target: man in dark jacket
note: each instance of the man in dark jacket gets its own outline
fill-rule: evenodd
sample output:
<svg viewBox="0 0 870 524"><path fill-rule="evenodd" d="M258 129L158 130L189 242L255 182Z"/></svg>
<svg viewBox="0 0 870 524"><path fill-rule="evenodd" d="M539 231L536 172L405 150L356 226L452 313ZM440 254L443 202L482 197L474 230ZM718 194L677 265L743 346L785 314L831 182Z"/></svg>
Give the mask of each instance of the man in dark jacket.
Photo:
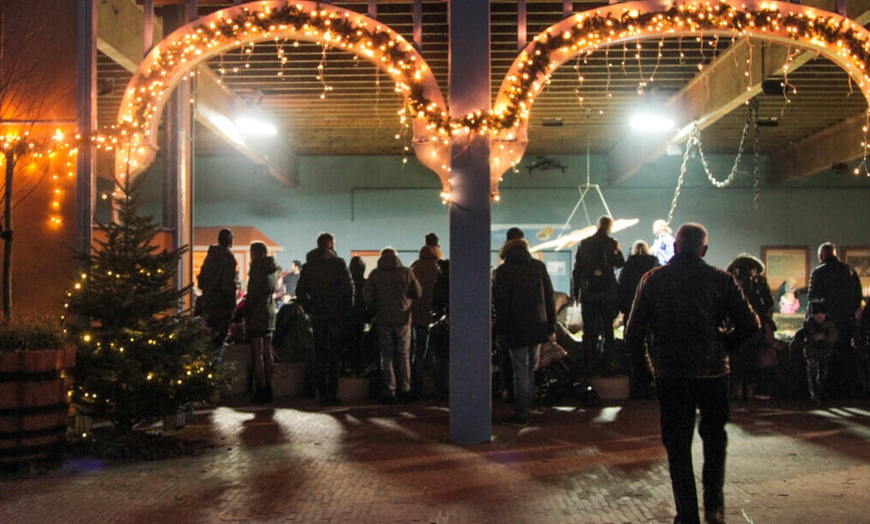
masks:
<svg viewBox="0 0 870 524"><path fill-rule="evenodd" d="M415 301L412 307L412 335L413 361L412 388L419 396L423 391L423 380L426 360L432 361L427 351L429 326L434 321L432 303L434 288L440 272L439 260L443 257L439 246L426 244L420 250L418 259L411 264L410 268L421 287L422 293L419 299Z"/></svg>
<svg viewBox="0 0 870 524"><path fill-rule="evenodd" d="M650 254L649 247L646 242L639 240L632 245L632 252L626 261L618 277L618 299L619 309L624 315L623 323L627 322L634 299L637 287L644 274L659 265L659 259L655 256ZM646 357L642 351L637 351L629 355L631 366L631 393L633 398L651 398L651 390L652 378L646 361Z"/></svg>
<svg viewBox="0 0 870 524"><path fill-rule="evenodd" d="M852 375L860 369L853 360L854 355L851 346L855 325L856 314L861 305L862 291L860 279L854 269L838 259L836 246L829 242L821 245L818 250L818 256L820 263L811 273L809 281L807 318L811 317L818 305L824 305L824 309L837 328L839 336L832 355L828 392L835 397L851 394L864 396L863 377ZM851 381L855 391L850 392L848 386Z"/></svg>
<svg viewBox="0 0 870 524"><path fill-rule="evenodd" d="M652 343L648 350L659 398L662 439L667 452L677 515L675 521L683 524L700 522L691 451L697 408L701 415L699 431L704 447L703 481L705 522L724 522L724 481L727 440L725 425L731 415L728 400L728 354L725 347L735 347L759 331L760 322L732 275L706 264L702 258L707 252L707 232L700 224L687 223L680 227L676 236L675 255L667 265L651 270L641 280L625 333L628 351L640 351L651 333ZM724 330L726 325L733 326L733 332L726 337Z"/></svg>
<svg viewBox="0 0 870 524"><path fill-rule="evenodd" d="M403 266L394 249L389 247L382 250L377 266L371 273L363 288L364 298L370 309L374 311L385 387L385 393L382 402L389 403L394 402L398 399L409 400L411 383L410 354L411 308L413 303L420 298L422 291L421 286L410 269Z"/></svg>
<svg viewBox="0 0 870 524"><path fill-rule="evenodd" d="M317 240L317 248L306 254L306 262L302 268L296 289L298 301L310 316L314 333L314 347L315 353L313 361L316 388L321 403L325 405L338 405L337 392L341 353L341 346L345 337L348 315L353 305L354 297L353 284L346 262L336 254L334 237L329 233L322 233Z"/></svg>
<svg viewBox="0 0 870 524"><path fill-rule="evenodd" d="M583 324L583 346L588 372L592 368L598 355L597 346L600 339L604 340L604 352L608 354L612 347L614 338L613 323L618 313L618 287L614 270L623 266L625 261L618 242L609 236L614 221L606 215L599 218L597 232L590 237L582 240L576 254L573 275L573 296L580 301Z"/></svg>
<svg viewBox="0 0 870 524"><path fill-rule="evenodd" d="M518 228L512 228L508 231L506 241L500 252L500 257L505 261L495 271L493 287L493 298L495 317L495 333L502 348L509 351L512 364L514 392L516 402L514 414L501 422L517 425L527 425L529 416L529 409L533 399L535 378L534 371L538 361L541 344L548 340L556 325L555 306L552 283L544 263L532 257L522 231Z"/></svg>
<svg viewBox="0 0 870 524"><path fill-rule="evenodd" d="M238 278L237 262L231 250L234 238L232 231L226 228L219 231L218 238L218 244L210 246L198 276L198 287L202 291L201 306L201 313L212 333L212 339L217 358L222 359L223 347L236 305L236 294Z"/></svg>

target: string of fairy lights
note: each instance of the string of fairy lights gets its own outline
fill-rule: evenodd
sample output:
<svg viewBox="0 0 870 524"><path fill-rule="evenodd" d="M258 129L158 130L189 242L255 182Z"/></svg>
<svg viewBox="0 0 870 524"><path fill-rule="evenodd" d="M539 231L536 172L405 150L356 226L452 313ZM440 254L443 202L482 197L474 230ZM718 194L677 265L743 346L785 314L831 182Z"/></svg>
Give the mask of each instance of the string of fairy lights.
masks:
<svg viewBox="0 0 870 524"><path fill-rule="evenodd" d="M606 50L608 99L612 64L610 49L613 43L622 42L622 68L632 57L641 65L641 38L653 35L690 35L700 40L707 35L714 54L722 34L733 38L770 37L827 50L848 72L866 96L870 95L870 42L863 27L843 17L793 6L783 10L781 3L760 3L752 9L723 2L677 2L642 12L635 7L612 7L577 14L538 35L520 55L503 83L492 112L479 111L453 118L431 87L437 85L425 62L409 42L389 28L359 14L333 6L308 3L272 2L221 11L191 24L157 46L126 90L118 123L91 136L55 137L40 144L29 140L27 135L1 137L3 151L19 150L36 158L66 153L67 177L72 177L75 152L85 145L114 151L123 166L119 176L147 167L140 160L152 138L154 116L158 114L176 84L194 75L193 66L211 57L218 57L220 76L248 68L257 42L275 40L281 68L289 61L284 45L299 46L298 38L322 45L322 54L316 75L322 86L321 99L333 90L326 79L327 49L338 49L368 59L395 81L395 91L406 100L398 113L398 140L413 136L414 142L432 141L448 146L453 139L483 134L509 143L524 133L536 97L550 81L554 70L570 57L577 57L577 103L584 105L580 56L584 62L593 51ZM639 67L638 94L654 79L661 60L663 41L659 41L654 69L646 74ZM868 126L864 125L863 158L855 172L870 175L867 159L870 149ZM228 47L238 47L242 64L227 69L222 56ZM789 66L796 53L789 52L784 66L786 94L795 90L788 82ZM52 200L51 223L60 225L60 201ZM525 148L513 150L507 163L515 168ZM64 176L53 176L56 190ZM633 55L627 43L635 40ZM298 39L287 45L287 35ZM681 61L686 57L680 47Z"/></svg>

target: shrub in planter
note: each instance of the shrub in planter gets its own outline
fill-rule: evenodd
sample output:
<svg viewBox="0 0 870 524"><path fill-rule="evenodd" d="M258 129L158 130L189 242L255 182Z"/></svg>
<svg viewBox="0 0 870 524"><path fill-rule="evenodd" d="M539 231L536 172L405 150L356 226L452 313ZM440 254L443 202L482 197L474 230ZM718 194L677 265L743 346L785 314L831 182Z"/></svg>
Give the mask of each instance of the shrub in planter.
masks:
<svg viewBox="0 0 870 524"><path fill-rule="evenodd" d="M46 315L32 313L16 316L12 320L0 323L0 465L10 465L50 458L60 450L65 440L69 407L68 395L70 370L75 362L75 349L68 344L60 322Z"/></svg>

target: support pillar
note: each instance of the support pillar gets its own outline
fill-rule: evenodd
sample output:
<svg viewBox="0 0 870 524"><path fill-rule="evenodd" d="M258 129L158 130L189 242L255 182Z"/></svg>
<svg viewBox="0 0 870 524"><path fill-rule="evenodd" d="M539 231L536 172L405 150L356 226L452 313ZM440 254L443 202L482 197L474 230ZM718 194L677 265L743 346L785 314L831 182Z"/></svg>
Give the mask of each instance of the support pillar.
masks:
<svg viewBox="0 0 870 524"><path fill-rule="evenodd" d="M163 186L163 227L171 232L173 245L168 247L178 248L192 245L193 219L192 213L193 201L193 166L191 88L192 78L180 83L169 97L164 114L166 133L165 145L166 159ZM165 6L164 30L167 34L189 22L186 6ZM189 250L179 262L176 284L178 290L192 283L193 254ZM192 297L188 296L185 303L179 306L184 308L192 306Z"/></svg>
<svg viewBox="0 0 870 524"><path fill-rule="evenodd" d="M483 443L491 440L491 372L490 243L491 231L490 140L488 135L456 136L453 142L451 164L451 200L449 210L450 232L450 429L452 441L460 443ZM449 7L449 104L451 116L456 117L478 110L488 112L491 106L490 21L489 0L450 0Z"/></svg>
<svg viewBox="0 0 870 524"><path fill-rule="evenodd" d="M96 81L97 47L96 0L77 0L77 69L76 73L77 83L76 103L78 108L77 133L84 137L90 136L96 130ZM95 200L95 148L90 145L83 145L78 151L76 162L76 192L75 249L77 253L90 254L92 246L92 228ZM89 265L87 260L77 256L78 269L83 270Z"/></svg>

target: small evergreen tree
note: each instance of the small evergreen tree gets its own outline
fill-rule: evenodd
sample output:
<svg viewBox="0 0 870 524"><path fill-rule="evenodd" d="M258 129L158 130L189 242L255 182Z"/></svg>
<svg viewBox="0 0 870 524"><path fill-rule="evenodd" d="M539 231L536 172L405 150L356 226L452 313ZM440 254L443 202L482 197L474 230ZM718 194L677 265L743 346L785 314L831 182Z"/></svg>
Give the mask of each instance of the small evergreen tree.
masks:
<svg viewBox="0 0 870 524"><path fill-rule="evenodd" d="M188 247L171 251L158 248L153 242L160 229L151 216L138 216L137 211L139 182L124 182L115 201L118 219L108 224L98 224L106 239L97 240L98 247L87 257L89 270L83 274L68 296L68 314L77 321L70 325L78 345L72 401L97 416L107 416L119 432L128 432L142 419L173 414L186 402L206 399L223 382L223 368L212 358L210 333L203 321L179 310L179 305L190 287L178 291L174 285L178 264Z"/></svg>

